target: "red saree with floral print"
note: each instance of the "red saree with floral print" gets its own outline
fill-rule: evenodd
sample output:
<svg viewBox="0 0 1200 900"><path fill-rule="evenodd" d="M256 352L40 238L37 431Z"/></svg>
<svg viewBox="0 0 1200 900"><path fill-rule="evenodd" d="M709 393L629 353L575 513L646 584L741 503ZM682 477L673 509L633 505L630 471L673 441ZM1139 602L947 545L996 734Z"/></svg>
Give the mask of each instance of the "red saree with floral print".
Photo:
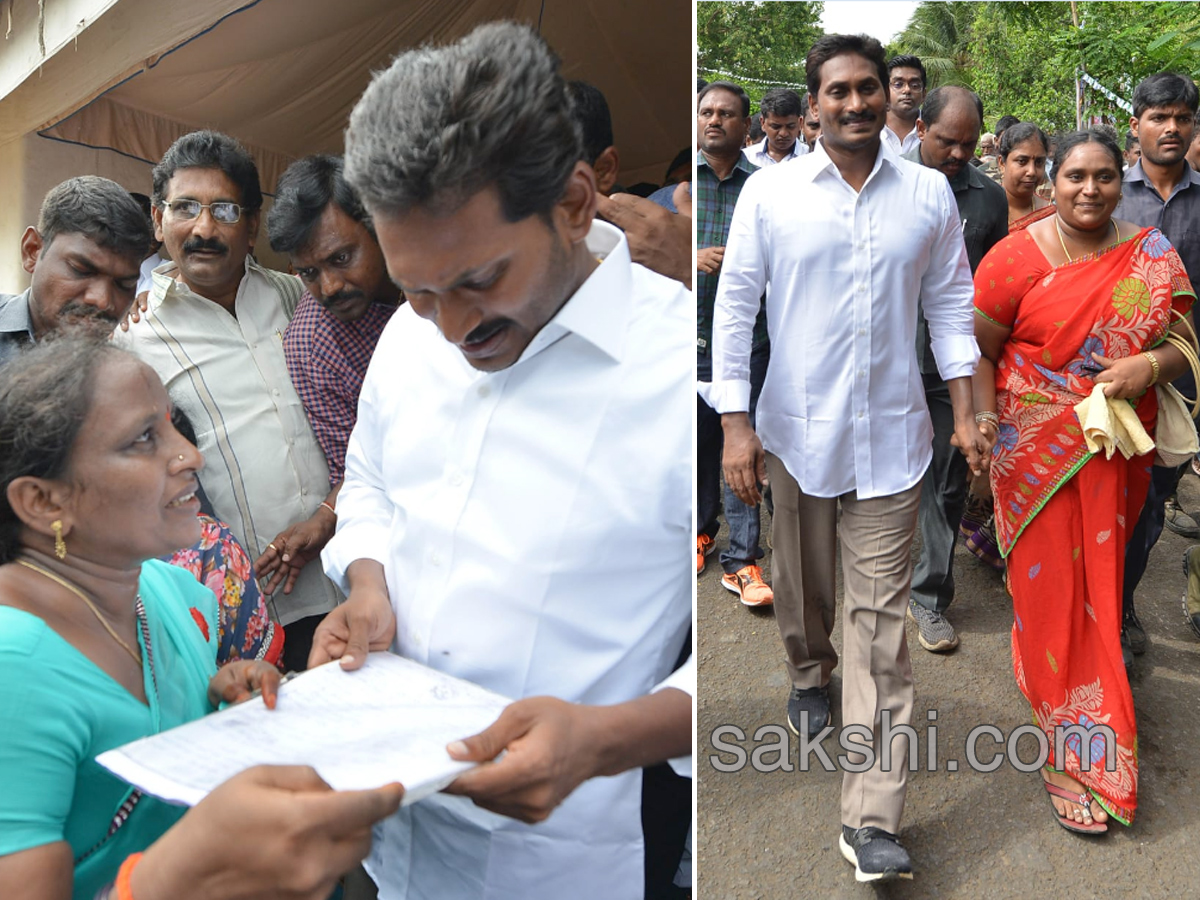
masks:
<svg viewBox="0 0 1200 900"><path fill-rule="evenodd" d="M1148 488L1152 455L1106 458L1089 454L1073 407L1093 391L1094 353L1116 359L1138 354L1163 341L1176 312L1186 315L1195 297L1177 252L1157 229L1145 229L1110 248L1052 268L1026 230L1015 230L984 258L975 276L977 314L1011 331L996 366L997 412L1001 422L991 468L998 544L1008 563L1008 584L1014 601L1013 658L1015 677L1050 745L1049 765L1083 782L1113 818L1131 824L1136 809L1137 747L1133 702L1119 643L1126 529L1135 525ZM1067 737L1060 759L1055 754L1055 728L1109 726L1115 736L1115 750L1106 766L1104 737L1094 732L1084 748L1078 735ZM1152 437L1158 408L1155 391L1129 402ZM1091 763L1088 771L1081 770L1081 754Z"/></svg>

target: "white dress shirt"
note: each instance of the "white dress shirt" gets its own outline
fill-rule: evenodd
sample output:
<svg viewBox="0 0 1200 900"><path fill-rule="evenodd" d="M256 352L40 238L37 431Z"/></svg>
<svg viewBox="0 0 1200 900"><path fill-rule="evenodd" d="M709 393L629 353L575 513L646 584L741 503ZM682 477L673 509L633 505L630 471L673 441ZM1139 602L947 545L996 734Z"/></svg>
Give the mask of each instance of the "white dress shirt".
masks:
<svg viewBox="0 0 1200 900"><path fill-rule="evenodd" d="M972 375L979 357L973 329L973 286L957 208L948 180L939 172L897 158L883 145L860 193L846 182L818 140L814 153L794 165L762 170L747 179L733 215L715 303L713 375L708 401L720 413L748 410L750 345L754 320L764 288L772 356L757 408L757 430L765 449L780 458L807 495L832 498L854 490L861 499L897 494L918 483L931 459L932 430L914 348L918 298L923 297L935 358L943 380Z"/></svg>
<svg viewBox="0 0 1200 900"><path fill-rule="evenodd" d="M743 148L743 153L752 163L761 168L771 166L781 162L793 161L809 153L809 149L806 143L798 136L791 152L781 160L771 157L768 151L768 137L761 141Z"/></svg>
<svg viewBox="0 0 1200 900"><path fill-rule="evenodd" d="M886 124L881 134L881 139L893 152L897 156L902 156L918 146L920 142L915 124L911 131L902 139Z"/></svg>
<svg viewBox="0 0 1200 900"><path fill-rule="evenodd" d="M153 272L166 261L157 250L141 262L138 282L134 295L139 296L144 292L149 292L153 286Z"/></svg>
<svg viewBox="0 0 1200 900"><path fill-rule="evenodd" d="M195 293L176 277L175 263L167 261L155 269L147 313L125 333L117 329L113 339L152 366L160 376L174 405L188 415L206 463L198 477L218 517L225 521L253 561L282 530L313 515L329 489L327 465L287 370L281 339L302 289L297 278L264 269L248 258L235 301L236 318L219 305ZM285 625L304 617L325 614L337 604L340 595L315 561L304 567L290 595L279 590L268 600L273 618Z"/></svg>
<svg viewBox="0 0 1200 900"><path fill-rule="evenodd" d="M692 547L693 330L691 295L679 284L631 263L627 244L619 230L597 220L588 236L588 249L604 260L509 369L489 374L474 369L432 324L402 305L380 338L362 389L357 423L349 442L337 533L323 553L327 573L346 590L345 570L360 557L383 563L398 626L395 652L513 698L547 694L588 705L621 703L669 685L692 693L695 673L689 664L667 680L691 621ZM403 810L378 827L369 867L384 900L619 898L640 897L643 881L640 770L585 782L543 823L531 826L480 810L464 798L439 794Z"/></svg>

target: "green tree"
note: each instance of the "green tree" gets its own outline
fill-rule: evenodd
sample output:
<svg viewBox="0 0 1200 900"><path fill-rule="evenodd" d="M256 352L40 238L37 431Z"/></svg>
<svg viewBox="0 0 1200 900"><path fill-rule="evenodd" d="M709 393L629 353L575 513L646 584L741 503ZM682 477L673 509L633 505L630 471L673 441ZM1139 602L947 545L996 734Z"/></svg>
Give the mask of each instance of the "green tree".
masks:
<svg viewBox="0 0 1200 900"><path fill-rule="evenodd" d="M951 0L951 2L923 2L917 8L905 29L888 48L889 56L909 54L918 56L926 67L930 88L948 84L969 85L973 68L972 43L973 24L980 7L985 4L963 0Z"/></svg>
<svg viewBox="0 0 1200 900"><path fill-rule="evenodd" d="M710 80L725 77L738 82L756 97L772 85L804 85L804 60L812 44L824 34L820 23L824 2L729 2L713 0L696 3L698 60L701 75Z"/></svg>

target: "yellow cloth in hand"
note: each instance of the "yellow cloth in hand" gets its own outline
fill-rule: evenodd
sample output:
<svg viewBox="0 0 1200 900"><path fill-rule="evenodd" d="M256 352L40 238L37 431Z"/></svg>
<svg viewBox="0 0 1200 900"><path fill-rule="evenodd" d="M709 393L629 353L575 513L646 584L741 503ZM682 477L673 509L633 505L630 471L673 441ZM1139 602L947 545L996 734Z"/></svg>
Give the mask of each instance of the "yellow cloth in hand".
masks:
<svg viewBox="0 0 1200 900"><path fill-rule="evenodd" d="M1143 427L1134 409L1127 400L1106 397L1103 392L1103 385L1097 384L1090 395L1074 407L1082 426L1088 449L1091 453L1105 452L1106 458L1111 459L1116 450L1120 450L1125 458L1147 453L1155 448L1155 444Z"/></svg>

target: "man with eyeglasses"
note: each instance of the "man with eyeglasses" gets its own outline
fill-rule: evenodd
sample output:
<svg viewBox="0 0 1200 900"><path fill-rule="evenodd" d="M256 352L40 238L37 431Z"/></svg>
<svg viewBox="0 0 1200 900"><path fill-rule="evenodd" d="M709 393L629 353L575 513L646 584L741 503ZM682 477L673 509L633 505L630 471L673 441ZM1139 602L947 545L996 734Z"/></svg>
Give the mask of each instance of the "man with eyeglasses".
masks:
<svg viewBox="0 0 1200 900"><path fill-rule="evenodd" d="M927 79L925 67L918 57L911 55L901 55L892 58L888 64L890 100L886 117L886 123L881 135L882 141L900 156L910 152L918 146L920 141L916 126L921 106L924 101Z"/></svg>
<svg viewBox="0 0 1200 900"><path fill-rule="evenodd" d="M51 190L44 199L36 226L27 227L20 244L23 268L32 277L29 289L17 295L0 294L0 364L17 355L23 346L66 327L93 328L103 336L126 314L134 299L140 262L150 244L150 229L136 202L124 188L109 180L91 175L68 179Z"/></svg>
<svg viewBox="0 0 1200 900"><path fill-rule="evenodd" d="M197 131L177 139L152 172L155 235L164 242L172 261L158 266L142 320L114 337L157 370L173 402L192 421L206 465L198 477L216 512L250 554L259 576L266 576L272 617L286 627L284 666L304 670L315 625L339 602L339 593L317 565L306 564L317 557L335 522L326 462L288 373L282 339L304 289L298 278L261 267L252 258L263 200L255 161L235 139L212 131Z"/></svg>

